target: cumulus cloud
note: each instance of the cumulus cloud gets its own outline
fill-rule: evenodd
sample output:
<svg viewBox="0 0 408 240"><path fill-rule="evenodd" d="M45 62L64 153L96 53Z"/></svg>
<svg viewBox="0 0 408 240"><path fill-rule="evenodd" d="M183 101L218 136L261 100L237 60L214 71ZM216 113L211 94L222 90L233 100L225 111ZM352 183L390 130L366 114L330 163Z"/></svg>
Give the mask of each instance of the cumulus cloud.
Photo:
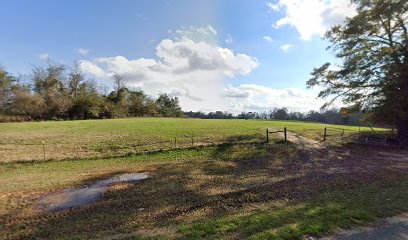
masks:
<svg viewBox="0 0 408 240"><path fill-rule="evenodd" d="M279 89L253 84L241 84L240 86L234 87L230 85L226 87L227 97L239 99L239 101L233 101L230 106L229 110L236 113L243 110L248 111L266 111L275 107L282 108L280 107L285 107L293 111L298 111L305 112L311 110L317 110L324 104L323 100L317 99L317 93L311 90L307 90L294 88Z"/></svg>
<svg viewBox="0 0 408 240"><path fill-rule="evenodd" d="M77 48L76 51L80 54L84 56L88 54L90 51L90 49L82 48Z"/></svg>
<svg viewBox="0 0 408 240"><path fill-rule="evenodd" d="M278 4L273 4L270 2L266 2L266 5L270 10L275 11L279 11L279 7L280 8Z"/></svg>
<svg viewBox="0 0 408 240"><path fill-rule="evenodd" d="M263 39L268 42L273 42L273 40L271 36L263 36Z"/></svg>
<svg viewBox="0 0 408 240"><path fill-rule="evenodd" d="M224 96L231 98L249 98L251 94L249 91L247 91L237 88L233 87L230 85L225 88L226 95Z"/></svg>
<svg viewBox="0 0 408 240"><path fill-rule="evenodd" d="M294 89L278 89L252 84L242 84L236 87L225 83L238 75L248 75L260 65L255 57L240 53L236 53L231 49L218 47L213 40L217 33L211 26L202 28L185 28L175 31L176 35L173 39L164 39L156 45L156 58L144 58L130 59L120 56L96 58L92 60L83 60L79 62L79 66L84 72L100 79L111 80L114 74L121 74L130 86L140 87L149 94L155 95L165 92L180 98L180 102L184 110L203 111L225 110L236 114L245 111L266 111L274 107L287 107L292 110L300 111L317 110L324 103L316 98L317 94L308 90Z"/></svg>
<svg viewBox="0 0 408 240"><path fill-rule="evenodd" d="M194 26L187 27L183 27L174 31L170 30L168 32L172 34L176 41L187 40L191 40L197 42L205 42L215 44L217 39L218 32L210 25L203 27L192 27Z"/></svg>
<svg viewBox="0 0 408 240"><path fill-rule="evenodd" d="M280 49L284 52L286 53L290 51L290 49L294 46L291 44L285 44L280 47Z"/></svg>
<svg viewBox="0 0 408 240"><path fill-rule="evenodd" d="M296 89L276 89L255 84L243 84L236 86L231 85L233 78L239 75L248 75L260 65L257 58L241 53L236 53L231 49L218 46L213 39L218 33L212 27L196 28L186 28L172 32L177 34L171 39L164 39L157 44L155 58L145 58L129 59L123 56L103 57L90 60L82 60L78 63L82 71L99 79L112 80L114 74L121 74L129 85L135 87L140 87L146 92L154 96L160 93L167 93L179 97L181 105L184 110L205 111L225 110L236 114L245 111L266 111L274 107L287 107L292 110L305 111L312 109L317 110L322 105L321 101L316 99L317 94L308 90Z"/></svg>
<svg viewBox="0 0 408 240"><path fill-rule="evenodd" d="M276 11L283 12L284 17L275 22L274 27L276 28L280 28L287 25L294 27L299 32L301 40L310 40L313 35L323 36L327 29L331 26L342 23L346 17L353 17L356 13L355 5L350 4L350 0L279 0L277 4L266 3L271 10Z"/></svg>
<svg viewBox="0 0 408 240"><path fill-rule="evenodd" d="M157 44L156 53L157 59L149 59L141 58L133 60L120 56L93 59L92 61L83 60L79 63L82 70L99 77L108 79L112 77L115 73L124 75L129 83L142 81L147 82L151 81L158 82L163 82L176 81L182 78L193 75L195 79L201 79L200 75L207 74L216 75L220 77L224 76L228 77L232 77L238 74L245 75L249 73L258 66L258 62L256 58L243 54L238 54L229 49L214 46L204 42L195 42L189 39L177 41L166 39Z"/></svg>
<svg viewBox="0 0 408 240"><path fill-rule="evenodd" d="M156 58L145 58L129 59L123 56L105 57L78 61L81 70L100 79L111 80L114 74L119 74L123 76L127 83L131 86L143 87L143 90L150 94L155 95L161 92L167 92L179 97L183 108L189 110L204 110L225 109L230 102L225 96L225 81L239 75L247 75L260 65L257 58L241 53L236 53L231 49L218 47L213 40L217 34L216 30L210 26L201 28L186 28L170 32L176 34L173 39L164 39L156 45Z"/></svg>
<svg viewBox="0 0 408 240"><path fill-rule="evenodd" d="M170 93L171 96L182 97L186 97L194 101L203 101L203 99L192 94L188 89L184 88L173 88Z"/></svg>

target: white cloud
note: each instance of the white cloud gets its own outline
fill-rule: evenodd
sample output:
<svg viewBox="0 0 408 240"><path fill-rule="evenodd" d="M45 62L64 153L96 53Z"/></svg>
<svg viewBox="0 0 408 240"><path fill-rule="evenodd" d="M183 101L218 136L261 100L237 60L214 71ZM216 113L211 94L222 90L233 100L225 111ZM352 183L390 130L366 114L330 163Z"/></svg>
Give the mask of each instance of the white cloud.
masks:
<svg viewBox="0 0 408 240"><path fill-rule="evenodd" d="M229 110L236 113L243 111L266 111L275 107L281 108L282 107L286 107L293 111L305 112L311 110L318 110L323 105L324 101L320 99L317 99L317 92L310 90L298 89L294 88L278 89L263 86L255 84L242 84L237 87L234 87L230 85L226 87L227 97L234 99L237 99L230 106Z"/></svg>
<svg viewBox="0 0 408 240"><path fill-rule="evenodd" d="M90 51L90 49L83 48L79 48L75 50L80 54L84 56L88 54Z"/></svg>
<svg viewBox="0 0 408 240"><path fill-rule="evenodd" d="M285 44L281 46L280 49L286 53L290 51L290 49L294 46L291 44Z"/></svg>
<svg viewBox="0 0 408 240"><path fill-rule="evenodd" d="M186 29L175 31L176 35L173 39L164 39L156 45L156 58L146 58L128 59L122 56L107 57L90 60L80 60L79 65L81 70L100 79L112 80L112 76L116 73L123 75L130 86L140 87L147 93L155 96L159 93L167 93L179 97L181 105L184 110L203 111L213 111L218 110L227 111L237 114L243 111L266 111L275 107L286 107L291 110L298 111L318 110L324 104L322 100L316 99L317 93L311 90L296 89L292 88L284 89L276 89L255 84L242 84L236 87L227 84L234 76L250 74L260 64L255 57L240 53L236 53L230 49L217 46L214 40L217 33L211 26L203 28L188 28L191 32Z"/></svg>
<svg viewBox="0 0 408 240"><path fill-rule="evenodd" d="M310 40L313 35L323 36L327 29L331 26L342 23L346 17L351 17L355 15L356 11L354 5L350 5L350 0L279 0L277 4L268 3L269 8L274 11L284 12L284 17L278 20L273 26L276 28L280 28L287 25L294 27L299 32L301 40Z"/></svg>
<svg viewBox="0 0 408 240"><path fill-rule="evenodd" d="M237 88L233 87L229 85L225 88L226 96L226 97L233 98L249 98L251 94L251 92L247 91Z"/></svg>
<svg viewBox="0 0 408 240"><path fill-rule="evenodd" d="M169 94L172 96L175 96L179 97L183 96L188 98L194 101L203 101L203 99L192 94L188 89L184 88L175 88L171 89L171 90Z"/></svg>
<svg viewBox="0 0 408 240"><path fill-rule="evenodd" d="M155 95L161 92L167 92L179 97L183 108L187 110L200 110L205 111L228 108L231 99L225 97L225 80L238 75L247 75L258 67L259 63L256 58L245 54L237 53L230 49L217 46L213 40L218 33L209 25L204 28L185 28L175 31L174 39L163 39L156 47L156 58L148 58L128 59L122 56L98 58L91 60L80 60L79 65L84 72L100 79L111 80L115 73L122 74L129 85L141 87L149 94Z"/></svg>
<svg viewBox="0 0 408 240"><path fill-rule="evenodd" d="M42 60L45 60L43 61L49 60L49 54L47 53L42 53L37 56Z"/></svg>
<svg viewBox="0 0 408 240"><path fill-rule="evenodd" d="M263 36L263 39L268 42L273 42L273 40L271 36Z"/></svg>
<svg viewBox="0 0 408 240"><path fill-rule="evenodd" d="M279 11L279 5L277 4L273 4L270 2L266 2L266 5L270 10L275 11Z"/></svg>
<svg viewBox="0 0 408 240"><path fill-rule="evenodd" d="M212 26L209 25L205 27L192 27L194 26L187 27L183 27L180 29L174 30L176 31L169 30L169 33L172 33L176 41L185 40L191 40L197 42L205 42L213 44L215 44L218 33L217 32Z"/></svg>
<svg viewBox="0 0 408 240"><path fill-rule="evenodd" d="M193 75L197 78L202 74L214 74L221 77L222 76L232 77L238 74L245 75L249 73L258 66L258 62L256 58L243 54L235 54L232 50L211 45L204 42L195 42L191 40L185 40L175 41L168 39L160 41L156 48L157 59L148 59L142 58L130 60L122 56L99 58L89 61L84 60L80 61L80 65L85 71L93 74L99 73L99 77L108 79L116 73L121 74L128 78L128 82L150 81L161 82L176 81L181 77Z"/></svg>
<svg viewBox="0 0 408 240"><path fill-rule="evenodd" d="M233 40L230 34L228 34L226 39L225 40L226 43L230 44L234 41Z"/></svg>

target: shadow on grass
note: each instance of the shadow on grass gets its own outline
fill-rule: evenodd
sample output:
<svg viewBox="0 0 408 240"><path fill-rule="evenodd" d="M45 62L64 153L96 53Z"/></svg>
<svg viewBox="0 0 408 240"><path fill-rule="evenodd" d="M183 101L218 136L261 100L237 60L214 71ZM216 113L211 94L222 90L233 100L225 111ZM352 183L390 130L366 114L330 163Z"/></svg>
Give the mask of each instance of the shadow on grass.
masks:
<svg viewBox="0 0 408 240"><path fill-rule="evenodd" d="M323 152L319 155L309 154L293 145L286 148L274 149L267 147L241 147L224 145L214 148L211 160L194 160L157 165L150 178L134 184L118 184L112 187L100 202L89 206L45 215L39 214L40 221L28 219L7 223L8 231L18 234L13 238L35 238L60 239L76 237L81 238L99 238L119 234L134 233L143 235L147 237L159 235L171 238L272 238L294 239L300 238L306 234L318 236L331 231L338 227L345 227L370 221L381 214L391 214L395 212L408 210L408 193L402 189L408 187L408 178L401 172L381 169L375 172L331 173L317 170L327 167L327 153ZM384 201L392 201L388 206L388 210L384 212ZM30 226L32 231L21 231Z"/></svg>
<svg viewBox="0 0 408 240"><path fill-rule="evenodd" d="M224 142L229 143L241 142L246 141L261 141L263 140L263 136L259 134L251 134L247 135L237 135L229 136L225 138Z"/></svg>

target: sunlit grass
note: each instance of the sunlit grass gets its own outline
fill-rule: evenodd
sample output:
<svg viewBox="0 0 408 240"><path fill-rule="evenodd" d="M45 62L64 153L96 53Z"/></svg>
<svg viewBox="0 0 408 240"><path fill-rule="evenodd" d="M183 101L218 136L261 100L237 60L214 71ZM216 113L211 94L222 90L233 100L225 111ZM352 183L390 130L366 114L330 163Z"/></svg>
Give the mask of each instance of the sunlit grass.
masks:
<svg viewBox="0 0 408 240"><path fill-rule="evenodd" d="M0 226L0 237L7 239L24 238L71 239L75 237L79 239L99 238L109 236L122 237L126 239L172 238L187 239L226 239L230 238L271 239L301 239L304 235L320 236L331 233L339 228L347 228L368 223L382 217L394 215L408 210L408 179L403 169L395 168L391 159L384 161L376 158L375 149L360 147L335 148L326 150L314 150L300 149L294 144L280 143L281 147L255 146L209 146L191 149L165 151L148 155L96 160L54 161L35 163L18 163L0 164ZM149 172L152 177L136 184L119 184L111 187L103 199L93 205L58 213L45 213L35 207L35 201L45 194L68 187L81 186L101 178L128 172ZM346 173L329 171L332 168L342 168ZM375 171L371 171L372 166L376 166ZM352 169L361 169L357 173ZM348 154L337 154L344 151Z"/></svg>
<svg viewBox="0 0 408 240"><path fill-rule="evenodd" d="M193 144L200 145L211 143L245 141L266 141L265 132L267 128L282 130L285 126L290 131L315 140L321 141L323 137L323 131L325 127L343 128L348 130L359 131L360 127L331 125L306 122L284 121L246 120L215 120L193 119L155 118L131 118L127 119L88 120L80 121L59 121L16 123L0 123L0 161L4 162L28 160L43 160L74 159L96 157L124 156L136 152L150 151L162 149L169 149L177 147L188 147ZM278 135L271 135L271 138L279 139ZM371 130L367 127L360 130ZM352 132L347 131L346 137ZM42 151L45 150L45 157Z"/></svg>

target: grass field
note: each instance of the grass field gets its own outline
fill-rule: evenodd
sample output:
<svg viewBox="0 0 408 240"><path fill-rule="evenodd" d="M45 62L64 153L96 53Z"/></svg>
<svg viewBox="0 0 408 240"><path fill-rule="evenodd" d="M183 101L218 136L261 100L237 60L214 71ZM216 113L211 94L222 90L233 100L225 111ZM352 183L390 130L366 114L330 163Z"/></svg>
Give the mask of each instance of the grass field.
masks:
<svg viewBox="0 0 408 240"><path fill-rule="evenodd" d="M75 121L45 122L11 123L0 123L0 162L52 159L52 160L120 156L135 152L173 148L175 137L178 147L196 145L215 142L250 141L265 141L265 129L270 128L282 130L286 126L289 131L317 140L322 140L323 130L326 127L347 129L346 135L353 131L358 131L360 127L342 126L314 123L287 121L237 120L219 120L152 118L132 118L128 119L97 120ZM369 128L360 128L365 131Z"/></svg>
<svg viewBox="0 0 408 240"><path fill-rule="evenodd" d="M408 199L407 152L357 146L344 146L327 149L305 149L293 144L277 145L273 148L264 147L218 146L206 146L189 149L174 150L142 156L96 160L52 161L36 163L17 163L0 164L0 239L24 239L29 238L52 239L85 239L105 237L109 239L228 239L232 238L271 239L300 239L305 235L321 236L341 228L347 228L368 223L384 217L408 211ZM63 188L83 185L98 179L121 173L148 172L152 177L135 184L125 183L112 186L102 200L92 205L60 212L47 213L36 207L36 202L40 197Z"/></svg>
<svg viewBox="0 0 408 240"><path fill-rule="evenodd" d="M205 136L212 139L235 141L264 141L266 128L281 129L286 126L290 131L318 141L321 136L315 133L324 129L327 125L313 123L268 121L173 119L140 118L96 121L21 123L0 124L3 160L0 166L0 239L256 239L301 239L305 236L323 236L342 228L348 228L374 222L383 217L391 216L408 211L408 152L400 149L347 144L335 145L298 144L290 133L288 143L284 143L276 137L268 145L205 145L165 150L144 155L132 155L121 157L50 161L15 161L34 154L22 146L42 146L41 141L56 142L64 147L55 150L58 157L73 153L65 150L79 146L88 153L102 153L113 146L133 146L129 143L154 142L158 139ZM38 207L38 200L48 194L68 188L84 186L94 181L124 173L132 173L148 172L151 177L136 183L118 183L111 186L101 200L93 204L57 212L48 212ZM357 131L359 127L330 126ZM19 158L8 157L11 152L19 153ZM80 157L94 156L85 154Z"/></svg>

